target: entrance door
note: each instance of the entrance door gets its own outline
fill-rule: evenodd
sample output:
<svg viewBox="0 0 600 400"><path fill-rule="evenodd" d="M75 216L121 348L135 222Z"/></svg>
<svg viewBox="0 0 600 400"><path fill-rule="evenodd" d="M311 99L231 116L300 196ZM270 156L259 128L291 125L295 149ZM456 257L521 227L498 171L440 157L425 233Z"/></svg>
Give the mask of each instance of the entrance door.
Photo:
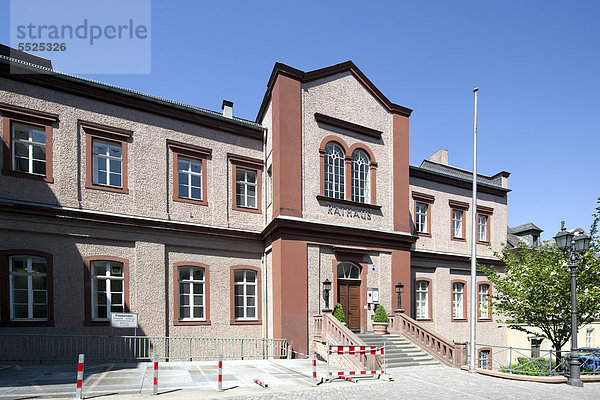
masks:
<svg viewBox="0 0 600 400"><path fill-rule="evenodd" d="M338 280L338 302L342 305L345 316L346 323L348 328L353 331L360 331L360 281L346 281Z"/></svg>

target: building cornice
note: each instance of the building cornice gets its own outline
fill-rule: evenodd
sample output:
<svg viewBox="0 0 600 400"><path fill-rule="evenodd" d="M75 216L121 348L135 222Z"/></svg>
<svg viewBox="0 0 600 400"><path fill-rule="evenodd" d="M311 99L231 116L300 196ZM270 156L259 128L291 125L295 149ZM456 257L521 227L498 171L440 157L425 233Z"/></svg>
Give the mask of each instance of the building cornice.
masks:
<svg viewBox="0 0 600 400"><path fill-rule="evenodd" d="M405 232L385 231L370 228L356 227L341 224L329 223L288 216L279 216L271 221L268 226L264 229L261 235L266 242L273 241L279 238L321 242L335 245L384 248L405 250L409 250L411 245L417 240L417 236Z"/></svg>
<svg viewBox="0 0 600 400"><path fill-rule="evenodd" d="M193 233L214 236L222 238L242 239L247 240L262 241L260 232L240 229L212 226L200 224L145 217L82 209L15 200L0 198L0 211L28 215L60 218L78 221L102 223L114 226L177 232L178 233Z"/></svg>
<svg viewBox="0 0 600 400"><path fill-rule="evenodd" d="M461 254L428 250L416 249L411 252L411 260L415 261L426 260L433 260L448 261L461 262L469 264L471 260L470 254ZM505 264L496 257L483 257L479 256L477 259L477 263L497 266L502 266Z"/></svg>
<svg viewBox="0 0 600 400"><path fill-rule="evenodd" d="M472 180L465 179L457 177L453 177L434 171L415 166L409 166L409 176L412 178L419 178L452 186L470 190L472 189ZM492 194L500 197L504 197L512 190L501 187L478 182L477 185L477 191L483 193Z"/></svg>
<svg viewBox="0 0 600 400"><path fill-rule="evenodd" d="M7 79L55 90L135 110L211 128L223 132L262 141L264 128L258 124L237 118L227 118L216 112L191 106L127 89L58 72L53 70L0 55L0 77Z"/></svg>

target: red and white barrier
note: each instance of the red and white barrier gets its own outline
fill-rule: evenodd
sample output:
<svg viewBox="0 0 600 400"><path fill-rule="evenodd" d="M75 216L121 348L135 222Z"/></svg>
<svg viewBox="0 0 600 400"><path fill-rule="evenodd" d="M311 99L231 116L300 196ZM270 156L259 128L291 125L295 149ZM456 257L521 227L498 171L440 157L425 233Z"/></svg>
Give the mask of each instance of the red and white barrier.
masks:
<svg viewBox="0 0 600 400"><path fill-rule="evenodd" d="M361 354L384 355L383 347L373 346L329 346L329 354L347 354L352 355Z"/></svg>
<svg viewBox="0 0 600 400"><path fill-rule="evenodd" d="M84 354L79 354L78 366L77 371L76 393L76 399L83 399L83 388L84 366Z"/></svg>
<svg viewBox="0 0 600 400"><path fill-rule="evenodd" d="M313 374L313 386L317 386L317 375L316 362L316 358L313 354L312 362Z"/></svg>
<svg viewBox="0 0 600 400"><path fill-rule="evenodd" d="M342 377L347 381L348 381L352 383L358 383L358 380L354 378L346 377Z"/></svg>
<svg viewBox="0 0 600 400"><path fill-rule="evenodd" d="M254 379L253 382L264 388L268 388L268 384L259 380L260 379Z"/></svg>
<svg viewBox="0 0 600 400"><path fill-rule="evenodd" d="M329 376L342 377L348 376L373 375L382 375L386 373L382 370L368 370L364 371L345 371L329 372Z"/></svg>
<svg viewBox="0 0 600 400"><path fill-rule="evenodd" d="M219 354L218 359L218 391L223 391L222 384L222 356L223 355Z"/></svg>
<svg viewBox="0 0 600 400"><path fill-rule="evenodd" d="M153 391L153 395L157 395L158 393L158 355L154 355L154 359L153 366L154 372Z"/></svg>

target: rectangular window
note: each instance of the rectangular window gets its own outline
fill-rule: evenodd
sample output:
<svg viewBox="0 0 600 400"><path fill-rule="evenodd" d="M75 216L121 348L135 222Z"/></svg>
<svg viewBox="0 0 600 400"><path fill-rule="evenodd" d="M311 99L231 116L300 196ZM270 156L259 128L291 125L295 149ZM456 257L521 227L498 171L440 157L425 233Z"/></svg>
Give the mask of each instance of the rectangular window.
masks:
<svg viewBox="0 0 600 400"><path fill-rule="evenodd" d="M257 320L257 300L257 272L250 270L240 270L234 270L234 314L236 320Z"/></svg>
<svg viewBox="0 0 600 400"><path fill-rule="evenodd" d="M490 350L480 350L479 353L479 368L484 369L491 369L491 362L490 364L491 359L490 354Z"/></svg>
<svg viewBox="0 0 600 400"><path fill-rule="evenodd" d="M428 233L428 209L429 205L425 203L421 203L417 202L415 208L415 223L416 229L418 233Z"/></svg>
<svg viewBox="0 0 600 400"><path fill-rule="evenodd" d="M93 261L91 264L91 271L92 297L91 301L92 307L92 319L109 321L111 312L124 312L125 308L124 297L124 267L122 263L111 261Z"/></svg>
<svg viewBox="0 0 600 400"><path fill-rule="evenodd" d="M465 319L464 310L464 283L460 282L454 282L452 286L452 307L453 319Z"/></svg>
<svg viewBox="0 0 600 400"><path fill-rule="evenodd" d="M23 255L9 256L10 308L10 319L14 321L48 321L48 301L47 260L43 257Z"/></svg>
<svg viewBox="0 0 600 400"><path fill-rule="evenodd" d="M456 239L464 239L463 222L463 218L464 212L461 210L453 209L452 212L452 237Z"/></svg>
<svg viewBox="0 0 600 400"><path fill-rule="evenodd" d="M254 171L237 168L236 175L236 205L239 207L256 208L257 201L257 197L256 193L257 185L256 181L257 177L256 171Z"/></svg>
<svg viewBox="0 0 600 400"><path fill-rule="evenodd" d="M198 320L203 321L206 319L205 310L205 270L202 268L186 267L179 267L179 321L193 321Z"/></svg>
<svg viewBox="0 0 600 400"><path fill-rule="evenodd" d="M122 148L120 143L115 142L111 142L94 139L92 141L93 151L93 185L104 185L118 188L122 188Z"/></svg>
<svg viewBox="0 0 600 400"><path fill-rule="evenodd" d="M128 193L127 182L127 154L128 142L132 136L133 132L86 122L80 122L80 125L85 133L86 145L86 188L90 188L122 193Z"/></svg>
<svg viewBox="0 0 600 400"><path fill-rule="evenodd" d="M593 346L593 329L587 329L586 332L586 347L588 348L592 348Z"/></svg>
<svg viewBox="0 0 600 400"><path fill-rule="evenodd" d="M201 201L203 197L202 194L202 160L194 160L186 158L178 157L177 161L178 177L178 195L180 198L184 198Z"/></svg>
<svg viewBox="0 0 600 400"><path fill-rule="evenodd" d="M429 310L429 282L420 280L416 282L416 319L430 319Z"/></svg>
<svg viewBox="0 0 600 400"><path fill-rule="evenodd" d="M480 319L491 319L490 310L490 284L479 284L478 297L479 312L478 314Z"/></svg>
<svg viewBox="0 0 600 400"><path fill-rule="evenodd" d="M42 176L46 176L46 132L45 127L13 122L12 129L13 171Z"/></svg>
<svg viewBox="0 0 600 400"><path fill-rule="evenodd" d="M487 242L487 220L488 216L486 215L479 214L478 217L478 241L483 242Z"/></svg>
<svg viewBox="0 0 600 400"><path fill-rule="evenodd" d="M44 181L49 183L53 182L52 166L53 162L52 153L53 141L52 143L53 126L58 120L58 115L23 108L0 103L0 113L2 121L3 160L2 165L2 174L4 175Z"/></svg>
<svg viewBox="0 0 600 400"><path fill-rule="evenodd" d="M246 157L229 154L228 155L232 168L232 209L234 210L255 213L261 213L262 179L263 161L253 159Z"/></svg>

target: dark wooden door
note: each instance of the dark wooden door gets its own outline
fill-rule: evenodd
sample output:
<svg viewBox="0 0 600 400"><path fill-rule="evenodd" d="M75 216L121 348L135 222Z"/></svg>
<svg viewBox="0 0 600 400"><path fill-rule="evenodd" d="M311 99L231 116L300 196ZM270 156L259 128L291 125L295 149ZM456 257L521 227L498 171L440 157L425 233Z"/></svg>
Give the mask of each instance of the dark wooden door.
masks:
<svg viewBox="0 0 600 400"><path fill-rule="evenodd" d="M360 331L360 282L356 282L338 281L338 301L342 306L344 311L346 323L348 328L353 331Z"/></svg>

